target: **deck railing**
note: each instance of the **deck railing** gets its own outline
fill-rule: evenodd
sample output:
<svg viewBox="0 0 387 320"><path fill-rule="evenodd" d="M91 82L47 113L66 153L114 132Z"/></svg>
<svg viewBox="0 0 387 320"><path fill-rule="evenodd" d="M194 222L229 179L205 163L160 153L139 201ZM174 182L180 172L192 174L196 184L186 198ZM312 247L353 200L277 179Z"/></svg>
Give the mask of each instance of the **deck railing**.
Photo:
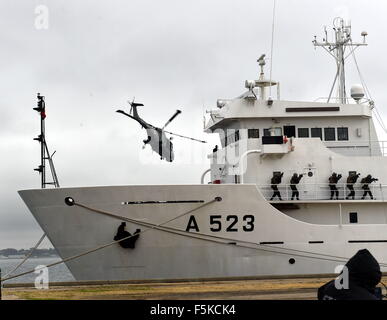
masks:
<svg viewBox="0 0 387 320"><path fill-rule="evenodd" d="M331 200L331 190L328 184L305 184L301 183L295 186L299 193L299 200L314 201ZM383 201L387 200L387 185L373 183L369 185L369 189L374 199L371 199L369 194L366 195L365 200L383 200ZM290 184L279 184L277 186L283 201L292 201L292 191ZM266 200L270 201L270 200L274 193L271 183L266 185L257 185ZM338 199L341 200L345 199L349 195L351 191L344 182L336 185L339 194ZM355 192L354 200L362 200L365 190L362 188L363 184L354 184L353 188ZM279 201L279 197L275 197L272 201ZM334 195L332 199L336 200L336 195ZM297 201L296 197L294 197L293 201ZM352 200L351 196L348 200Z"/></svg>
<svg viewBox="0 0 387 320"><path fill-rule="evenodd" d="M368 156L387 156L387 141L381 140L373 141L324 141L325 145L329 148L335 149L336 148L343 150L341 153L346 154L356 154Z"/></svg>

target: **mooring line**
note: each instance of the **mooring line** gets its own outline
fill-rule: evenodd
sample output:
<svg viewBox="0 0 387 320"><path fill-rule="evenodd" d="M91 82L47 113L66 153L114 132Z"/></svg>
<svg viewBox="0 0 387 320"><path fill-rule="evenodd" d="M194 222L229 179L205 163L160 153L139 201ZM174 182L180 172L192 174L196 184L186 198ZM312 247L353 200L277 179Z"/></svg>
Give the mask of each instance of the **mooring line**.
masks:
<svg viewBox="0 0 387 320"><path fill-rule="evenodd" d="M4 278L6 278L17 270L30 258L33 253L39 246L42 242L46 236L46 234L44 233L36 244L25 257L16 267L5 275Z"/></svg>
<svg viewBox="0 0 387 320"><path fill-rule="evenodd" d="M336 262L347 262L349 258L305 251L296 249L275 247L264 245L243 240L239 240L216 236L209 235L201 233L192 233L170 227L166 227L165 225L205 206L214 202L223 200L219 197L216 198L197 207L159 224L154 224L129 218L111 213L106 211L90 207L76 202L71 197L70 206L75 205L94 212L109 216L113 218L130 222L136 224L148 227L149 228L138 233L104 245L97 247L93 249L48 265L45 267L49 268L56 265L76 259L120 242L154 229L183 236L224 245L231 245L244 248L266 252L304 258L313 259ZM2 279L0 281L7 281L36 271L37 270L33 270ZM379 263L381 266L386 267L387 263ZM267 248L252 247L251 245L258 246L262 246ZM289 252L281 252L277 250L286 250ZM240 243L248 244L247 246Z"/></svg>
<svg viewBox="0 0 387 320"><path fill-rule="evenodd" d="M199 206L177 216L168 220L157 225L152 225L147 229L133 235L128 236L119 240L114 241L109 243L84 252L61 260L44 267L49 268L59 264L73 260L97 251L113 245L120 242L125 240L142 234L148 231L159 228L168 223L173 221L186 215L202 208L207 205L217 202L222 201L222 197L215 197L214 199L207 202ZM71 197L65 198L70 200L70 206L75 205L82 207L86 209L108 215L114 217L120 217L113 214L106 212L102 210L91 208L87 206L80 204L76 203ZM42 269L41 267L36 269L25 272L12 276L0 279L0 283L23 276L29 274L30 274ZM144 225L147 223L135 222L137 224Z"/></svg>
<svg viewBox="0 0 387 320"><path fill-rule="evenodd" d="M231 245L241 246L241 247L260 250L275 253L315 259L319 259L337 262L344 262L348 261L349 257L345 257L313 252L308 251L289 248L274 247L269 245L256 243L244 240L240 240L229 238L205 234L199 232L191 233L186 231L164 226L152 224L152 223L137 220L118 215L105 211L98 209L93 208L77 203L77 205L86 209L92 211L115 218L119 220L124 220L136 224L143 225L149 227L156 228L162 231L202 240L207 241L224 244L231 244L228 242L236 242L243 243L256 246L261 246L272 249L272 250L261 248L256 248L248 246L243 246L239 244L232 243ZM382 267L387 267L387 263L379 263ZM218 239L226 242L219 242L212 239ZM305 255L300 255L293 252L303 253ZM289 251L287 252L280 252L276 250ZM310 255L319 256L319 257L308 256ZM206 239L199 237L206 237ZM321 258L326 257L328 258Z"/></svg>

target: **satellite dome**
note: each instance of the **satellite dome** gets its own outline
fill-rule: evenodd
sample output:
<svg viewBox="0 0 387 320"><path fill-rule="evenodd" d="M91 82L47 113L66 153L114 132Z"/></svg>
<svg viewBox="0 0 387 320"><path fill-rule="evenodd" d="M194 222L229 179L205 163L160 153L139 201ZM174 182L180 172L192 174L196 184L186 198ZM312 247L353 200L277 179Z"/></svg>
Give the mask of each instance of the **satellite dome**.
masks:
<svg viewBox="0 0 387 320"><path fill-rule="evenodd" d="M217 107L220 108L224 107L226 105L227 101L220 99L218 99L217 102Z"/></svg>
<svg viewBox="0 0 387 320"><path fill-rule="evenodd" d="M361 99L365 96L365 93L362 85L360 84L354 84L351 88L351 96L355 101L359 101Z"/></svg>

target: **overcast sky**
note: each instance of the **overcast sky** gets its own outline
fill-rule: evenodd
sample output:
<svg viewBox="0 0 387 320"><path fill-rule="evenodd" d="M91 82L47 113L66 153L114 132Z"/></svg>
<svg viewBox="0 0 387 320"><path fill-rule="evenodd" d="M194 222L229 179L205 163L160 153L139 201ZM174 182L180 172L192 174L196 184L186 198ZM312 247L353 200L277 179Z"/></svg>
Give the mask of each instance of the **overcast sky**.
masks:
<svg viewBox="0 0 387 320"><path fill-rule="evenodd" d="M37 91L46 96L46 135L51 151L57 150L54 160L61 186L85 186L102 185L199 183L201 173L209 166L205 156L218 140L203 133L203 111L214 107L218 98L233 98L244 91L244 80L258 78L257 58L263 53L270 55L270 47L273 0L152 0L52 0L48 1L14 0L1 0L0 5L0 149L1 155L0 178L0 248L8 247L25 248L33 246L42 232L18 195L17 190L40 187L40 178L33 170L39 163L39 144L32 140L39 132L39 116L34 110ZM312 45L313 35L323 36L323 25L330 26L337 15L352 19L353 39L360 40L360 32L367 29L369 47L358 49L357 56L363 75L383 117L387 100L386 81L387 68L385 39L387 2L378 0L312 0L277 0L273 61L273 78L281 82L281 98L287 100L311 100L328 95L335 71L333 60L321 49L314 50ZM176 163L163 162L147 148L142 150L142 141L147 135L136 123L114 112L118 107L128 109L126 101L134 96L146 105L139 112L151 124L162 126L178 107L184 112L168 127L171 131L208 140L208 145L200 145L178 138L174 138ZM48 29L37 29L35 8L44 4L49 10ZM353 62L348 61L348 86L359 82Z"/></svg>

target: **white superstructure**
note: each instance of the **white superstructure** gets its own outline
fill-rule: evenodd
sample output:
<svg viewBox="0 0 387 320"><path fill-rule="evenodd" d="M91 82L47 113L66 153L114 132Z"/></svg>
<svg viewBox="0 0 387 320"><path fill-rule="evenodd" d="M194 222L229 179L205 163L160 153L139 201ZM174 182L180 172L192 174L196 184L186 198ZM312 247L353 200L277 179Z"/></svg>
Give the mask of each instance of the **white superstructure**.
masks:
<svg viewBox="0 0 387 320"><path fill-rule="evenodd" d="M261 70L258 80L245 81L246 92L234 99L218 99L216 108L210 111L205 131L219 134L222 144L209 155L210 169L202 177L202 185L184 185L116 186L27 190L18 192L63 259L75 256L112 242L120 222L125 221L129 232L141 229L134 248L125 249L116 243L66 263L77 280L106 279L164 279L244 277L248 276L333 273L336 266L342 264L359 249L368 248L381 264L383 272L387 270L387 174L384 142L378 141L372 116L374 104L365 93L364 84L351 87L351 97L347 97L345 78L344 61L358 47L366 43L352 43L351 28L341 19L335 19L335 38L333 42L315 40L314 45L324 47L336 60L337 72L331 91L325 102L284 101L279 99L279 83L264 76L265 55L258 59ZM343 175L337 184L338 198L331 200L331 189L327 180L334 172ZM298 185L299 199L292 200L291 176L295 173L304 175ZM282 199L271 199L274 191L271 180L274 174L283 172L283 178L277 187ZM368 175L379 179L368 186L373 197L368 194L362 199L364 191L360 180ZM346 199L350 192L346 180L349 175L361 173L353 187L356 195L352 198ZM337 97L333 96L336 87Z"/></svg>

